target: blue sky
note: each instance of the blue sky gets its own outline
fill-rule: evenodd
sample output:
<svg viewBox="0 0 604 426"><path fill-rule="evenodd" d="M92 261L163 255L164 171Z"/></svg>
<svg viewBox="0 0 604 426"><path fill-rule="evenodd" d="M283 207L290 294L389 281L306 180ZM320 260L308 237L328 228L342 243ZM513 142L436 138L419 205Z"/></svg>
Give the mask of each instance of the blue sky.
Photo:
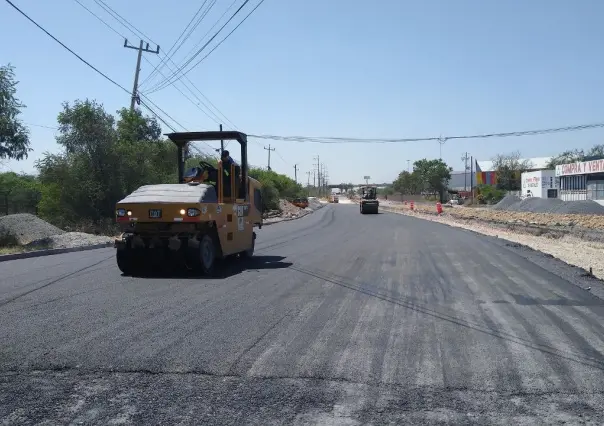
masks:
<svg viewBox="0 0 604 426"><path fill-rule="evenodd" d="M604 55L602 51L604 2L597 0L457 0L406 1L314 0L294 1L266 0L237 31L187 76L241 131L251 134L401 138L528 130L604 121ZM13 63L19 80L18 95L27 106L22 118L28 123L54 127L62 102L87 98L99 100L111 112L130 104L128 95L96 74L2 1L0 5L0 64ZM392 181L410 160L439 157L438 142L333 145L273 141L272 169L293 176L295 163L299 166L298 180L304 180L317 154L328 169L331 182L360 181L369 174L375 182ZM11 0L64 43L129 90L132 85L137 52L123 47L123 40L73 0ZM483 160L503 152L518 150L526 157L552 155L568 148L587 148L603 141L604 129L516 138L446 142L442 148L443 159L459 171L463 152ZM202 1L104 0L109 5L167 51L199 7ZM219 126L171 86L147 96L188 130L213 129ZM33 152L28 160L8 163L5 169L32 172L35 159L60 148L54 142L55 130L31 126ZM233 1L219 0L173 59L179 65ZM79 0L135 43L139 40L91 0ZM250 163L266 166L268 141L251 142ZM153 69L143 60L141 80ZM157 55L145 54L153 65L160 61ZM245 10L251 9L259 0L251 0ZM174 84L188 95L189 90L178 83Z"/></svg>

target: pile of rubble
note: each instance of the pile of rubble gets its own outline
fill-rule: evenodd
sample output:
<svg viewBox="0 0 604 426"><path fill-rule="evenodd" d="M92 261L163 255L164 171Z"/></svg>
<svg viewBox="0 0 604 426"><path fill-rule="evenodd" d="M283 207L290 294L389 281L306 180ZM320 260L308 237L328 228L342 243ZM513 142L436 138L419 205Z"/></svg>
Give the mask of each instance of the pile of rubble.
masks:
<svg viewBox="0 0 604 426"><path fill-rule="evenodd" d="M18 251L25 250L64 248L70 248L86 246L112 242L113 238L105 236L88 234L80 232L66 232L32 214L14 214L0 217L0 248L4 248L13 249Z"/></svg>
<svg viewBox="0 0 604 426"><path fill-rule="evenodd" d="M263 218L263 223L268 224L278 222L285 220L290 220L302 217L322 207L323 205L318 199L310 197L309 200L309 207L305 208L301 208L294 205L290 202L283 199L279 200L279 210L272 210L264 213Z"/></svg>

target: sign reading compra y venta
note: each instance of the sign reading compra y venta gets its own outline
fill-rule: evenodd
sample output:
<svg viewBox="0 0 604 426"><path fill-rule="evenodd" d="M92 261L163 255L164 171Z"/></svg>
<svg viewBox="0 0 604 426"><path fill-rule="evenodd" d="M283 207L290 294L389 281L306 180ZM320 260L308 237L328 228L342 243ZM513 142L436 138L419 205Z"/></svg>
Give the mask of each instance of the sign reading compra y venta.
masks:
<svg viewBox="0 0 604 426"><path fill-rule="evenodd" d="M567 164L557 165L555 171L557 176L564 176L579 175L597 173L604 173L604 159L598 159L589 161L571 163Z"/></svg>

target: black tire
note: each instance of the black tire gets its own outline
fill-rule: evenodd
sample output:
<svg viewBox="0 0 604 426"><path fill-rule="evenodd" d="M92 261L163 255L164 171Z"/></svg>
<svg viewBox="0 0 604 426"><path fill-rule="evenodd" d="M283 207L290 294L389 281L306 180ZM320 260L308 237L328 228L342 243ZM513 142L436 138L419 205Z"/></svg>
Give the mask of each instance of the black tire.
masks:
<svg viewBox="0 0 604 426"><path fill-rule="evenodd" d="M116 252L116 259L118 267L124 275L135 275L136 271L135 259L133 255L132 250L128 248L118 249Z"/></svg>
<svg viewBox="0 0 604 426"><path fill-rule="evenodd" d="M209 234L204 234L200 241L199 248L199 257L201 270L206 274L211 275L215 271L215 267L217 258L217 249L216 244L213 238Z"/></svg>
<svg viewBox="0 0 604 426"><path fill-rule="evenodd" d="M252 237L252 243L251 247L247 250L243 252L239 253L242 258L248 259L253 257L255 248L255 234L253 234Z"/></svg>

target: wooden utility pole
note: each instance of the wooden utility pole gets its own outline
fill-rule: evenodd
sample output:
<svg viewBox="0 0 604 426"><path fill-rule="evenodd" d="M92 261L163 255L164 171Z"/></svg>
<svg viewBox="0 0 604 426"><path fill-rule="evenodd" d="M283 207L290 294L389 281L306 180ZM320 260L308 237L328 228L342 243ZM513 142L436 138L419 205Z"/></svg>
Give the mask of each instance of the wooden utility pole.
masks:
<svg viewBox="0 0 604 426"><path fill-rule="evenodd" d="M296 164L292 167L294 167L295 175L295 181L297 185L297 164Z"/></svg>
<svg viewBox="0 0 604 426"><path fill-rule="evenodd" d="M144 43L142 39L138 47L128 44L128 40L126 38L123 47L133 49L138 51L137 62L135 73L134 83L132 93L130 109L133 111L135 106L135 103L140 104L140 97L138 93L138 84L141 62L143 52L159 54L160 48L158 44L155 50L150 50L147 42L145 47L143 47Z"/></svg>
<svg viewBox="0 0 604 426"><path fill-rule="evenodd" d="M270 164L271 155L271 151L275 151L275 148L271 148L271 145L269 144L268 148L266 147L263 148L268 151L268 170L270 171L272 170Z"/></svg>

